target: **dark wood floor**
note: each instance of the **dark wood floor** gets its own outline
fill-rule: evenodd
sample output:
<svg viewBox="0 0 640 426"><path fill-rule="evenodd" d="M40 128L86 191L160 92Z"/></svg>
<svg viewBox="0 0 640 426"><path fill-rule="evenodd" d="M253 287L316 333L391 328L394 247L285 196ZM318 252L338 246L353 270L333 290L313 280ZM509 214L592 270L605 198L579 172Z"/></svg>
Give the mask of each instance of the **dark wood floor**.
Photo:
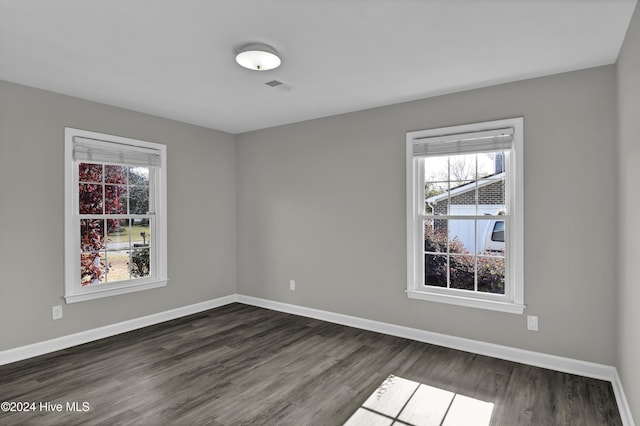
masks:
<svg viewBox="0 0 640 426"><path fill-rule="evenodd" d="M473 354L240 304L232 304L220 308L57 352L0 367L0 401L47 402L63 404L63 412L28 412L0 413L0 424L65 424L152 425L174 424L249 425L342 425L381 383L391 374L494 404L492 425L620 425L621 421L610 383ZM67 402L78 402L78 412L67 411ZM82 402L89 403L89 411L82 412Z"/></svg>

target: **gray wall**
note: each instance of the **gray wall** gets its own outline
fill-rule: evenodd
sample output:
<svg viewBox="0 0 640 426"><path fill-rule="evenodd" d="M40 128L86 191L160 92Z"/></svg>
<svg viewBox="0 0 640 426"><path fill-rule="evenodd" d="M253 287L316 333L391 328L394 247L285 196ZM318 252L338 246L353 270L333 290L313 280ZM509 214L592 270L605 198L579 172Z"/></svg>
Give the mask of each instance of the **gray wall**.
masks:
<svg viewBox="0 0 640 426"><path fill-rule="evenodd" d="M625 392L635 419L640 422L640 370L637 365L640 359L640 275L637 268L640 257L640 247L638 243L640 236L640 198L639 193L640 171L640 8L637 6L617 63L618 81L619 151L619 174L620 178L619 237L620 278L618 320L619 334L618 366Z"/></svg>
<svg viewBox="0 0 640 426"><path fill-rule="evenodd" d="M616 224L606 211L617 203L616 152L616 71L613 65L314 120L237 135L238 293L484 341L611 365L616 362ZM539 316L540 332L526 331L526 317L410 299L406 298L405 209L405 132L523 115L525 120L525 313ZM296 279L297 291L289 291L289 279Z"/></svg>
<svg viewBox="0 0 640 426"><path fill-rule="evenodd" d="M235 155L234 136L224 133L0 81L0 240L0 350L41 341L235 293ZM166 144L168 156L168 271L170 280L168 287L67 305L62 301L64 272L63 268L64 132L66 126L136 138ZM51 305L64 304L64 318L55 322L51 317Z"/></svg>

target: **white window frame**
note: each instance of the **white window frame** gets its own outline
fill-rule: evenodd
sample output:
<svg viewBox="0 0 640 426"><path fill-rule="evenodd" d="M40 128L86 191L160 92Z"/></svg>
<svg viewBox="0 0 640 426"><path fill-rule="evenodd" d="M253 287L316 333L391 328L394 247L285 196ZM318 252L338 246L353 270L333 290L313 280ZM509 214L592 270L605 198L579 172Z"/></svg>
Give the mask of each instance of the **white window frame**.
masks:
<svg viewBox="0 0 640 426"><path fill-rule="evenodd" d="M407 260L407 296L410 298L517 314L523 314L525 308L524 301L524 219L523 164L523 117L425 130L407 132L406 137ZM421 139L441 137L445 140L454 135L493 131L506 128L513 128L512 146L505 159L508 172L505 182L508 196L506 201L509 213L509 229L505 243L506 249L505 258L506 270L504 295L486 294L464 290L431 287L423 285L424 275L424 226L422 221L424 208L424 174L421 157L414 155L413 148L415 143Z"/></svg>
<svg viewBox="0 0 640 426"><path fill-rule="evenodd" d="M166 159L166 145L67 127L65 131L65 270L64 297L67 304L166 286L168 281L167 268L167 238ZM82 138L122 145L125 152L133 153L137 150L142 151L154 150L160 156L160 165L150 168L150 212L153 216L153 229L151 233L153 240L150 252L152 268L148 277L119 281L102 285L82 286L80 276L80 223L78 185L78 163L86 161L74 161L74 138Z"/></svg>

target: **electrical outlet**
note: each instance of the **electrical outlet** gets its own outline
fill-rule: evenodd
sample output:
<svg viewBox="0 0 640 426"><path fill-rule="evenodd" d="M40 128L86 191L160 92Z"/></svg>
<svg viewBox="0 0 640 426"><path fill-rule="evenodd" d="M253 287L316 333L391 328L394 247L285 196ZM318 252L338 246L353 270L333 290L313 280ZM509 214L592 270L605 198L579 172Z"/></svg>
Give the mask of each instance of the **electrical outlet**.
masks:
<svg viewBox="0 0 640 426"><path fill-rule="evenodd" d="M62 306L60 305L55 305L57 306L52 306L52 316L53 320L61 319L63 316Z"/></svg>
<svg viewBox="0 0 640 426"><path fill-rule="evenodd" d="M527 329L531 331L538 331L538 317L536 316L527 316Z"/></svg>
<svg viewBox="0 0 640 426"><path fill-rule="evenodd" d="M291 291L295 291L296 287L295 280L290 280L290 289Z"/></svg>

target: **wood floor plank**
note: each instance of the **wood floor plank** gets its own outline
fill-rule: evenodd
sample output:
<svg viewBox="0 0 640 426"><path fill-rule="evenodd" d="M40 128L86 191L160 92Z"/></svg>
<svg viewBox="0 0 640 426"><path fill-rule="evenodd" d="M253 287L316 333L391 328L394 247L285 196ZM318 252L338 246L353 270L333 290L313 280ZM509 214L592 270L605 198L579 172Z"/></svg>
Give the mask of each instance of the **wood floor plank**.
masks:
<svg viewBox="0 0 640 426"><path fill-rule="evenodd" d="M359 408L353 416L348 419L344 426L391 426L394 421L390 419L363 408Z"/></svg>
<svg viewBox="0 0 640 426"><path fill-rule="evenodd" d="M215 425L341 425L351 417L390 374L430 386L460 397L493 404L491 425L620 425L621 421L610 383L533 367L311 319L236 303L153 326L0 367L0 401L26 401L60 403L87 402L91 406L88 412L0 412L0 425L137 425L182 424Z"/></svg>

